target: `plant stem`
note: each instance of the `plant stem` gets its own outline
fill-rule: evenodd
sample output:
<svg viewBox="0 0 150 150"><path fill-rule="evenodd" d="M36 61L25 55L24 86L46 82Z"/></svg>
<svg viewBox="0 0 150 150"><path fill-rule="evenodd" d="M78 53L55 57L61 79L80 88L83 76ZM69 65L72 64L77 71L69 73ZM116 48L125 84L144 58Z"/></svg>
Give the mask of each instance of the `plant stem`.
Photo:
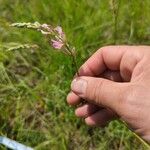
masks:
<svg viewBox="0 0 150 150"><path fill-rule="evenodd" d="M117 29L118 30L117 28L118 18L120 6L120 0L118 0L118 5L117 3L116 5L117 1L115 0L113 0L112 4L113 2L113 10L114 24L114 44L118 43L117 42L117 31L118 33Z"/></svg>
<svg viewBox="0 0 150 150"><path fill-rule="evenodd" d="M79 77L80 75L79 74L78 67L76 59L76 57L73 53L69 46L68 45L67 43L66 46L66 47L68 51L69 51L72 58L72 61L76 71L77 76Z"/></svg>
<svg viewBox="0 0 150 150"><path fill-rule="evenodd" d="M79 77L79 73L77 64L76 57L77 56L72 55L72 59L73 63L75 66L76 72L78 77Z"/></svg>

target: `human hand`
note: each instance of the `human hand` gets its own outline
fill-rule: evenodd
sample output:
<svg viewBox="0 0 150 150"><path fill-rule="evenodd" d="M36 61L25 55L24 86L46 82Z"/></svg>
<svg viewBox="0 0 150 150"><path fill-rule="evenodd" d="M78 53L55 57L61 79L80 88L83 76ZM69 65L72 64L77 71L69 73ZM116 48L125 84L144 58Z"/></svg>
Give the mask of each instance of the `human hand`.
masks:
<svg viewBox="0 0 150 150"><path fill-rule="evenodd" d="M75 113L79 117L85 118L86 125L95 126L103 126L112 120L118 117L127 123L130 128L144 139L150 142L150 115L149 117L150 109L150 46L108 46L100 49L83 64L79 70L80 76L74 79L71 85L72 92L68 94L67 100L70 105L77 105L81 103L82 99L86 100L87 103L77 108Z"/></svg>

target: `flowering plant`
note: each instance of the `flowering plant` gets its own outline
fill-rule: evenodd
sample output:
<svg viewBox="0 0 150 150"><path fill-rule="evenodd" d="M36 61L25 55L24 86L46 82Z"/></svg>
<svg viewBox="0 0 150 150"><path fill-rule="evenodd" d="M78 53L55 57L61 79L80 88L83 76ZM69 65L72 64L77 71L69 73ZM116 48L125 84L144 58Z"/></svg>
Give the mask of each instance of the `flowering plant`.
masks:
<svg viewBox="0 0 150 150"><path fill-rule="evenodd" d="M35 30L41 32L48 40L48 41L52 46L54 48L62 52L67 55L71 56L72 58L73 64L75 67L77 75L79 76L77 64L76 57L75 48L69 45L67 41L66 36L62 29L63 28L59 26L55 27L50 26L52 25L45 24L41 24L38 22L34 22L36 23L15 23L11 24L12 27L25 28L27 28Z"/></svg>

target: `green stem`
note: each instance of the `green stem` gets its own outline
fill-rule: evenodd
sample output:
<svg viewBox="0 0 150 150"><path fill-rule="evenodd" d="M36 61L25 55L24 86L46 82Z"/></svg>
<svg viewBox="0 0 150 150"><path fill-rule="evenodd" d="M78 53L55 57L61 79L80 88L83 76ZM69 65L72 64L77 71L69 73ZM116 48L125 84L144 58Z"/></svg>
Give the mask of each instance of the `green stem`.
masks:
<svg viewBox="0 0 150 150"><path fill-rule="evenodd" d="M115 1L117 3L115 0L113 2L113 9L114 23L114 44L118 43L117 42L117 29L118 31L117 27L118 19L120 4L120 0L118 0L118 6L116 3L117 6L115 8Z"/></svg>
<svg viewBox="0 0 150 150"><path fill-rule="evenodd" d="M66 46L66 47L70 54L72 58L72 61L74 65L76 72L76 73L79 78L80 75L79 74L78 67L76 59L76 57L73 53L69 46L68 45L67 43Z"/></svg>
<svg viewBox="0 0 150 150"><path fill-rule="evenodd" d="M76 72L78 77L79 77L79 73L77 64L76 57L77 56L72 55L72 59L73 63L75 66Z"/></svg>

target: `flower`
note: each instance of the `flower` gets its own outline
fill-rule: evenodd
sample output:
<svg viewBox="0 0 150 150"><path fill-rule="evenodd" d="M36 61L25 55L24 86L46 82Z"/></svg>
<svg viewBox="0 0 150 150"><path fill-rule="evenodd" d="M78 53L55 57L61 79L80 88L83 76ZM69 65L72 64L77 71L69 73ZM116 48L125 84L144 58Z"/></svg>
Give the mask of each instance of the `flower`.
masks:
<svg viewBox="0 0 150 150"><path fill-rule="evenodd" d="M63 47L66 43L65 42L65 35L62 29L62 27L58 26L55 28L54 29L54 37L55 38L51 39L52 45L55 49L59 49L59 50L63 48Z"/></svg>
<svg viewBox="0 0 150 150"><path fill-rule="evenodd" d="M56 49L60 49L58 50L62 49L62 48L64 45L65 44L61 41L57 40L57 41L52 39L51 42L52 42L52 46Z"/></svg>
<svg viewBox="0 0 150 150"><path fill-rule="evenodd" d="M41 32L48 40L49 42L50 40L49 44L51 44L53 48L60 50L65 54L72 57L72 60L75 67L76 71L79 77L78 69L77 65L76 58L75 48L71 46L68 43L66 39L66 36L64 32L63 31L61 26L54 27L48 24L41 24L37 22L33 23L27 22L29 23L25 23L25 22L23 23L15 23L11 24L11 26L21 28L26 28L35 30Z"/></svg>
<svg viewBox="0 0 150 150"><path fill-rule="evenodd" d="M62 29L62 27L58 26L55 28L53 29L58 33L58 37L64 41L66 40L65 35L65 34Z"/></svg>

